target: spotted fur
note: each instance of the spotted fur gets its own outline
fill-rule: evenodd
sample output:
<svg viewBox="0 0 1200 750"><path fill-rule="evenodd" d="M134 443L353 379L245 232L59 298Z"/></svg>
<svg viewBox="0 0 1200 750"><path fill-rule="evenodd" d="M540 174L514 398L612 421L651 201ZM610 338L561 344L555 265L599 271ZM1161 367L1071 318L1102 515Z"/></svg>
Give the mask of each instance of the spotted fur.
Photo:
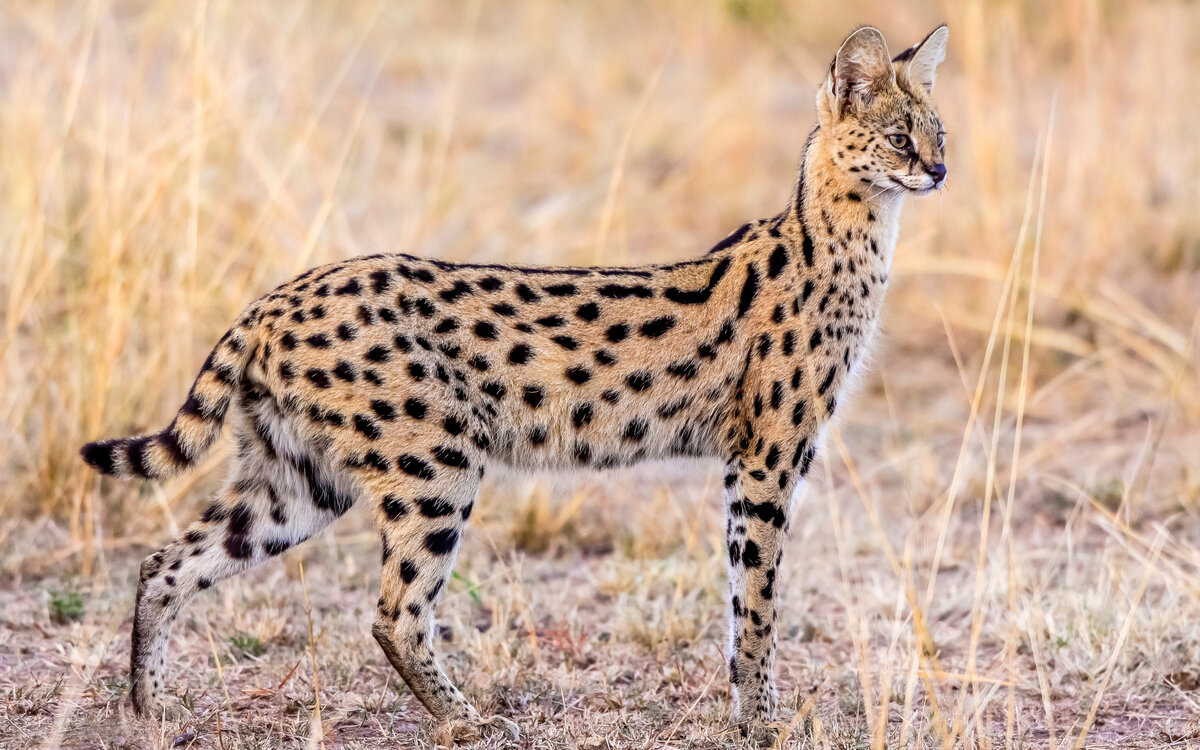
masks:
<svg viewBox="0 0 1200 750"><path fill-rule="evenodd" d="M823 430L864 358L880 317L904 195L938 187L943 177L941 122L931 100L934 70L943 57L945 26L892 61L880 32L867 26L845 40L817 97L819 121L808 140L789 207L774 217L747 223L698 259L650 266L589 268L463 264L399 254L365 257L312 269L251 304L209 355L177 417L159 434L88 444L82 455L98 472L160 480L194 467L231 418L239 447L230 482L183 536L142 562L130 660L133 701L139 713L160 711L169 624L193 594L305 541L360 501L372 508L381 530L383 576L373 633L408 686L439 721L483 722L438 665L431 637L434 607L454 561L486 465L494 462L527 469L604 469L652 459L694 455L723 460L731 598L729 666L739 724L753 730L774 718L775 593L793 498L814 463Z"/></svg>

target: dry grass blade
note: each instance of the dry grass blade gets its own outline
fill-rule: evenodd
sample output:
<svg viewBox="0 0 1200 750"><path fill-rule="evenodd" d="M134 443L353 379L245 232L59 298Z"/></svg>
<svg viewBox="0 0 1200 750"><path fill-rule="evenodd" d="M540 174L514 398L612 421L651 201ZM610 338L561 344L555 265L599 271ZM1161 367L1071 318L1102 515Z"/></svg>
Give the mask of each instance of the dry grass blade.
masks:
<svg viewBox="0 0 1200 750"><path fill-rule="evenodd" d="M1129 610L1125 615L1115 643L1111 651L1107 664L1091 700L1087 715L1073 745L1074 750L1083 750L1088 734L1092 727L1109 686L1114 671L1133 624L1137 609L1145 593L1154 570L1154 565L1157 560L1166 536L1160 533L1156 538L1150 552L1150 556L1146 563L1144 574L1139 583Z"/></svg>
<svg viewBox="0 0 1200 750"><path fill-rule="evenodd" d="M318 668L316 650L316 646L307 587L304 576L304 566L301 560L298 567L303 595L305 617L307 622L309 650L313 673L313 688L314 706L308 741L310 747L319 746L324 750L325 746L325 733L322 717Z"/></svg>
<svg viewBox="0 0 1200 750"><path fill-rule="evenodd" d="M213 637L211 627L206 616L204 621L205 625L205 631L209 646L210 647L226 707L232 710L232 704L228 688L224 676L222 665L215 641Z"/></svg>

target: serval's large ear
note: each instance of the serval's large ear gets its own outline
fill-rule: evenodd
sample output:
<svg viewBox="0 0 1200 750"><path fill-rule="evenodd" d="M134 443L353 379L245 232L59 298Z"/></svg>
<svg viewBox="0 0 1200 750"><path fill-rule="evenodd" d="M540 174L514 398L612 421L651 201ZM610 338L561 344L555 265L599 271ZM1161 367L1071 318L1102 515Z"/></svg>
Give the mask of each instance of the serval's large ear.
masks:
<svg viewBox="0 0 1200 750"><path fill-rule="evenodd" d="M855 107L866 106L883 87L896 80L887 46L883 36L875 27L866 26L858 29L845 40L834 59L826 85L826 89L832 114L837 117Z"/></svg>
<svg viewBox="0 0 1200 750"><path fill-rule="evenodd" d="M905 77L909 82L923 86L927 92L932 93L934 86L937 66L945 59L945 51L949 28L944 24L935 29L921 42L899 54L893 62L900 63L907 63L905 69Z"/></svg>

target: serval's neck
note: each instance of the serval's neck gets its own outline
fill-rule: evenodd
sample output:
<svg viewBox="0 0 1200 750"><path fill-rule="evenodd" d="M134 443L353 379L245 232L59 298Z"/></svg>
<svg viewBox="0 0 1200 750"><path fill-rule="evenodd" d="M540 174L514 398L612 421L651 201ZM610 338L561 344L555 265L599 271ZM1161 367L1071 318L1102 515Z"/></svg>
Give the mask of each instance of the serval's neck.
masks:
<svg viewBox="0 0 1200 750"><path fill-rule="evenodd" d="M806 143L796 184L785 217L798 236L802 233L812 245L814 266L821 267L828 264L830 271L838 268L837 260L862 257L869 261L866 267L850 272L872 274L884 281L890 268L897 237L904 195L893 190L883 190L835 165L830 139L819 126L811 133Z"/></svg>

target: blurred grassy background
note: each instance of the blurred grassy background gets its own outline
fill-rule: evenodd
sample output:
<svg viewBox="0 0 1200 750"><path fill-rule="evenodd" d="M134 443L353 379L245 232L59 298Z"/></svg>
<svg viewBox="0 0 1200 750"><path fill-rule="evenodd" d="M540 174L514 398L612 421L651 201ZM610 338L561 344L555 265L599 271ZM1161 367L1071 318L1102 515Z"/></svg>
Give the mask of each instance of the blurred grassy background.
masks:
<svg viewBox="0 0 1200 750"><path fill-rule="evenodd" d="M983 736L995 709L1001 739L1021 736L1014 684L1027 686L1052 738L1060 707L1077 733L1106 691L1144 683L1147 647L1161 695L1182 701L1166 674L1193 668L1200 555L1200 378L1195 367L1200 283L1200 142L1193 133L1200 92L1200 4L1185 2L849 2L837 4L759 0L576 3L522 2L53 3L13 0L0 6L0 428L6 448L0 468L0 563L11 581L53 568L106 576L105 551L140 549L184 522L219 475L216 459L198 474L157 488L97 481L76 457L85 440L145 431L169 420L210 346L246 302L311 265L364 253L406 251L459 260L597 264L674 260L699 254L743 221L776 213L786 202L820 82L839 41L861 22L880 26L896 53L945 20L952 32L936 95L948 130L949 189L907 205L877 364L846 415L798 525L791 575L825 568L815 581L796 581L795 612L819 588L843 597L825 627L834 643L853 644L858 673L910 679L901 721L909 722L962 671L972 697L933 710L936 741ZM703 560L711 611L679 625L689 637L719 638L720 564L720 504L701 479L690 496L659 467L563 487L540 480L490 485L478 527L494 557L519 548L547 562L596 552L681 566ZM869 710L889 703L868 680L862 692L870 744L885 736ZM660 643L634 608L625 634ZM1046 666L1051 645L1067 636L1064 670ZM977 675L987 660L1011 700Z"/></svg>

